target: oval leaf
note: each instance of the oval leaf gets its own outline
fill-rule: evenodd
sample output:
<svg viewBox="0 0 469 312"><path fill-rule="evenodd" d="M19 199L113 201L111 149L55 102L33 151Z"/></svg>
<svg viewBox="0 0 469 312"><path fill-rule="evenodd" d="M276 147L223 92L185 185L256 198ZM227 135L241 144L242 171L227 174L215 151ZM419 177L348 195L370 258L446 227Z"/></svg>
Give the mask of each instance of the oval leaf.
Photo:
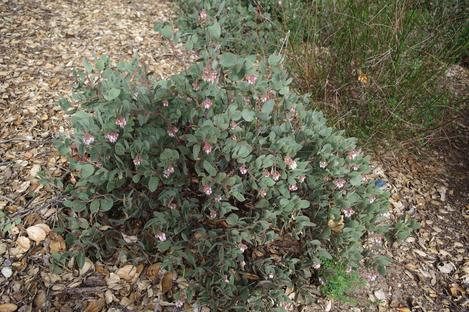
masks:
<svg viewBox="0 0 469 312"><path fill-rule="evenodd" d="M148 187L151 192L154 192L158 187L159 182L159 178L155 176L153 176L149 179L148 186Z"/></svg>

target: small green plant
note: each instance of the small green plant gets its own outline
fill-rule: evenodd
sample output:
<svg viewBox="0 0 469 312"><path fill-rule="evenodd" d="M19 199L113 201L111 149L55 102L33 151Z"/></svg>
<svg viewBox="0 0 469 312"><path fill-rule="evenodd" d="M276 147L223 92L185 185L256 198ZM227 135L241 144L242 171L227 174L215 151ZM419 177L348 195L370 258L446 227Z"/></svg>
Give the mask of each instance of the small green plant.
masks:
<svg viewBox="0 0 469 312"><path fill-rule="evenodd" d="M409 237L414 231L420 228L420 223L415 220L406 218L402 218L404 219L399 220L394 224L393 231L393 237L398 241L402 241Z"/></svg>
<svg viewBox="0 0 469 312"><path fill-rule="evenodd" d="M4 237L7 232L8 232L17 225L21 223L21 218L9 218L7 214L4 213L6 212L0 211L0 237Z"/></svg>
<svg viewBox="0 0 469 312"><path fill-rule="evenodd" d="M327 260L322 260L322 267L319 273L325 284L321 288L322 293L327 297L346 303L354 304L356 302L353 298L353 292L360 287L365 285L366 283L365 279L360 276L357 272L348 270L346 266L342 265L339 261Z"/></svg>

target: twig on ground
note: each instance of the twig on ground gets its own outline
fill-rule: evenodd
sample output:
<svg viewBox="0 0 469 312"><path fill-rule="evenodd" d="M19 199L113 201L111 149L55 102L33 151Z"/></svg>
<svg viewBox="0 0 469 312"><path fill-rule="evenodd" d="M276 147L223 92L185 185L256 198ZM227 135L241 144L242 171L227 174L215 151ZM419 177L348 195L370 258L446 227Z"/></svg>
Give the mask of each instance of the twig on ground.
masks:
<svg viewBox="0 0 469 312"><path fill-rule="evenodd" d="M0 195L0 199L6 200L7 201L11 203L12 204L16 203L15 202L15 201L6 196L2 195Z"/></svg>
<svg viewBox="0 0 469 312"><path fill-rule="evenodd" d="M21 218L27 215L33 211L36 211L44 209L56 204L60 203L62 200L62 196L57 195L53 198L42 205L33 207L31 209L27 209L26 207L30 206L29 205L29 204L22 210L16 212L10 215L8 216L12 218L16 217L20 217Z"/></svg>
<svg viewBox="0 0 469 312"><path fill-rule="evenodd" d="M9 138L11 139L2 140L1 139L0 144L3 144L11 142L23 141L36 142L40 140L25 138Z"/></svg>

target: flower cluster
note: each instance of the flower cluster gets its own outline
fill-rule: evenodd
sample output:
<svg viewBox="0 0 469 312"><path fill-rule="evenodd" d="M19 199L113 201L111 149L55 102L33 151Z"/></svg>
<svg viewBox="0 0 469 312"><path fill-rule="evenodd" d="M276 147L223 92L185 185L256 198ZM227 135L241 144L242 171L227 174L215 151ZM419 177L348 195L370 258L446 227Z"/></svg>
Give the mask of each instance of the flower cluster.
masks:
<svg viewBox="0 0 469 312"><path fill-rule="evenodd" d="M204 193L208 196L210 196L212 194L212 190L211 186L207 185L203 185L202 189L203 193Z"/></svg>
<svg viewBox="0 0 469 312"><path fill-rule="evenodd" d="M208 156L212 151L212 145L206 142L203 145L203 150Z"/></svg>
<svg viewBox="0 0 469 312"><path fill-rule="evenodd" d="M162 241L166 241L166 234L162 232L158 232L156 235L156 237L158 240L164 242Z"/></svg>
<svg viewBox="0 0 469 312"><path fill-rule="evenodd" d="M284 163L292 170L296 169L297 168L297 164L295 160L293 160L290 156L286 156L284 160Z"/></svg>
<svg viewBox="0 0 469 312"><path fill-rule="evenodd" d="M171 125L167 127L167 132L168 136L172 137L176 137L177 134L179 130L177 127Z"/></svg>
<svg viewBox="0 0 469 312"><path fill-rule="evenodd" d="M347 183L345 179L341 178L340 179L336 179L334 182L334 184L338 189L342 189L346 184Z"/></svg>
<svg viewBox="0 0 469 312"><path fill-rule="evenodd" d="M136 166L140 166L142 162L142 159L140 155L136 155L134 159L133 160L134 165Z"/></svg>
<svg viewBox="0 0 469 312"><path fill-rule="evenodd" d="M106 139L111 143L113 143L117 142L119 135L119 133L114 132L110 132L105 135Z"/></svg>
<svg viewBox="0 0 469 312"><path fill-rule="evenodd" d="M245 79L246 79L247 83L251 85L255 84L257 80L257 76L252 74L251 75L247 75Z"/></svg>
<svg viewBox="0 0 469 312"><path fill-rule="evenodd" d="M202 103L203 107L208 110L209 109L212 107L212 102L211 100L207 98L208 99L205 99Z"/></svg>
<svg viewBox="0 0 469 312"><path fill-rule="evenodd" d="M86 145L92 145L90 144L94 143L95 139L93 136L88 133L85 133L84 137L83 135L83 143Z"/></svg>
<svg viewBox="0 0 469 312"><path fill-rule="evenodd" d="M211 68L211 67L208 63L205 67L203 76L203 80L209 83L215 83L217 79L217 72Z"/></svg>
<svg viewBox="0 0 469 312"><path fill-rule="evenodd" d="M126 126L127 122L125 118L123 117L118 117L115 122L115 124L121 128L124 128Z"/></svg>
<svg viewBox="0 0 469 312"><path fill-rule="evenodd" d="M205 10L201 10L199 13L199 19L200 23L205 23L207 20L208 16Z"/></svg>
<svg viewBox="0 0 469 312"><path fill-rule="evenodd" d="M175 171L173 166L171 165L170 165L164 170L163 175L165 178L169 178L174 172Z"/></svg>

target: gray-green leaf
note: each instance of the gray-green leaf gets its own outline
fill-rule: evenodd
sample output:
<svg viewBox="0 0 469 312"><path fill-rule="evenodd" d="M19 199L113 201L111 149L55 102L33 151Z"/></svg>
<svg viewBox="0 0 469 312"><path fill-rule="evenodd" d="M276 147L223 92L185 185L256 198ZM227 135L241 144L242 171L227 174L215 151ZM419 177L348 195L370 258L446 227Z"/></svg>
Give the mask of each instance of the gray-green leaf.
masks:
<svg viewBox="0 0 469 312"><path fill-rule="evenodd" d="M232 213L227 217L226 221L229 225L233 225L232 226L237 224L239 220L239 218L236 214Z"/></svg>
<svg viewBox="0 0 469 312"><path fill-rule="evenodd" d="M220 63L222 66L227 68L232 67L238 63L238 56L232 53L224 53L221 55L220 62Z"/></svg>
<svg viewBox="0 0 469 312"><path fill-rule="evenodd" d="M107 197L105 198L100 200L101 211L105 212L111 209L113 205L113 199L109 197Z"/></svg>
<svg viewBox="0 0 469 312"><path fill-rule="evenodd" d="M148 186L149 190L152 192L153 192L157 189L159 182L159 178L155 176L153 176L149 179Z"/></svg>
<svg viewBox="0 0 469 312"><path fill-rule="evenodd" d="M116 88L109 88L111 89L106 90L103 95L106 100L111 101L117 98L120 94L121 90Z"/></svg>
<svg viewBox="0 0 469 312"><path fill-rule="evenodd" d="M90 176L94 173L95 167L93 165L89 164L86 164L82 165L80 169L81 169L80 176L82 178L86 178Z"/></svg>
<svg viewBox="0 0 469 312"><path fill-rule="evenodd" d="M219 39L221 35L221 28L219 23L217 22L214 23L214 24L208 27L208 30L211 37L215 39Z"/></svg>
<svg viewBox="0 0 469 312"><path fill-rule="evenodd" d="M243 119L249 122L253 121L255 117L255 112L247 109L244 109L241 114L242 114Z"/></svg>
<svg viewBox="0 0 469 312"><path fill-rule="evenodd" d="M268 115L273 111L274 105L274 101L272 100L267 101L263 106L262 109L262 113L264 113Z"/></svg>
<svg viewBox="0 0 469 312"><path fill-rule="evenodd" d="M215 167L207 161L205 159L203 162L203 166L204 168L210 176L215 176L217 173L217 171Z"/></svg>

